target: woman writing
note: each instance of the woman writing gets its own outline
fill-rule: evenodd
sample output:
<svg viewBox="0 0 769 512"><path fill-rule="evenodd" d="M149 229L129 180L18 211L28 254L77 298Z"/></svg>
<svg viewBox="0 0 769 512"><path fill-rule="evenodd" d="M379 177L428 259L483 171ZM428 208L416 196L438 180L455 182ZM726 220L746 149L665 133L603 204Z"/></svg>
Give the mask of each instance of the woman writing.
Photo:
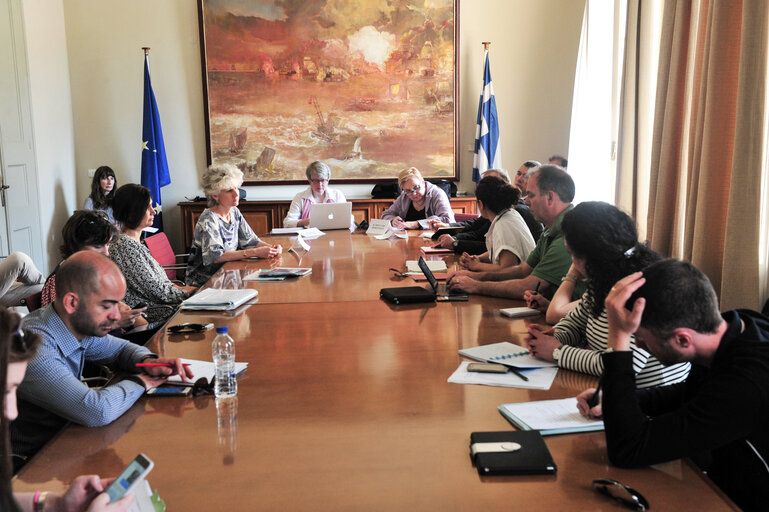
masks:
<svg viewBox="0 0 769 512"><path fill-rule="evenodd" d="M535 245L534 240L525 222L519 213L512 208L517 202L519 194L517 189L497 176L486 176L478 184L476 188L476 196L480 215L490 222L490 226L485 236L487 251L479 256L463 253L460 259L460 265L471 271L495 271L516 265L526 260Z"/></svg>
<svg viewBox="0 0 769 512"><path fill-rule="evenodd" d="M249 258L270 258L279 256L282 252L281 245L272 245L262 241L255 235L237 207L239 203L239 188L243 181L243 173L232 164L211 165L202 176L202 185L208 200L208 207L201 215L195 227L186 276L187 283L197 286L203 285L225 262Z"/></svg>
<svg viewBox="0 0 769 512"><path fill-rule="evenodd" d="M163 321L172 315L178 305L195 291L195 287L177 285L170 281L165 271L141 242L142 229L153 225L155 212L149 189L138 184L127 184L119 188L115 194L114 207L115 217L122 226L120 236L109 246L109 256L119 267L126 279L127 289L124 301L133 308L143 303L147 307L146 316L149 323Z"/></svg>
<svg viewBox="0 0 769 512"><path fill-rule="evenodd" d="M337 189L328 188L331 170L326 163L319 161L314 161L306 169L306 175L310 185L306 190L297 194L292 201L287 214L283 222L283 226L287 228L298 227L306 227L309 223L309 219L310 209L312 204L326 203L334 203L347 202L343 193Z"/></svg>
<svg viewBox="0 0 769 512"><path fill-rule="evenodd" d="M24 378L28 361L32 358L41 340L38 335L21 329L21 321L18 315L0 306L0 383L5 387L0 400L2 404L2 414L0 421L0 510L10 512L36 512L42 510L53 512L123 512L133 503L133 496L129 495L110 505L108 495L103 492L111 481L102 479L94 475L77 477L63 494L48 492L22 493L12 493L11 480L10 446L8 440L8 424L17 417L16 389Z"/></svg>
<svg viewBox="0 0 769 512"><path fill-rule="evenodd" d="M398 180L402 193L382 215L382 219L391 221L393 227L405 229L428 229L431 221L438 221L448 223L454 222L454 217L449 200L445 192L438 187L425 181L418 169L412 167L400 172Z"/></svg>
<svg viewBox="0 0 769 512"><path fill-rule="evenodd" d="M587 290L576 307L555 325L553 336L544 333L541 326L531 324L526 341L532 354L539 358L557 363L559 367L599 376L604 371L601 353L607 350L608 323L604 302L612 286L620 279L630 274L641 270L661 257L642 244L638 243L635 223L630 217L613 206L602 202L583 202L564 216L562 224L566 248L572 256L573 268L588 279ZM637 347L633 341L631 347L637 387L641 388L676 383L686 379L690 365L686 363L664 366L646 351ZM571 272L564 277L564 281L576 282L578 276Z"/></svg>
<svg viewBox="0 0 769 512"><path fill-rule="evenodd" d="M109 166L100 166L96 171L92 180L91 189L91 193L84 203L83 209L90 210L100 210L106 213L110 222L115 223L112 203L114 199L117 184L114 171Z"/></svg>

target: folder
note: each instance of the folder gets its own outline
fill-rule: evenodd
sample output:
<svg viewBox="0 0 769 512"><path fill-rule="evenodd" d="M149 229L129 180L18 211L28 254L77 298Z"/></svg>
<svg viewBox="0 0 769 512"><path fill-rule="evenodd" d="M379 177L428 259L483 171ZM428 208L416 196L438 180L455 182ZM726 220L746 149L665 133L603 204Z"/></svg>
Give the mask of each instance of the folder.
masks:
<svg viewBox="0 0 769 512"><path fill-rule="evenodd" d="M470 440L471 457L480 475L517 475L540 474L553 474L557 472L557 467L542 436L536 431L499 431L495 432L472 432Z"/></svg>

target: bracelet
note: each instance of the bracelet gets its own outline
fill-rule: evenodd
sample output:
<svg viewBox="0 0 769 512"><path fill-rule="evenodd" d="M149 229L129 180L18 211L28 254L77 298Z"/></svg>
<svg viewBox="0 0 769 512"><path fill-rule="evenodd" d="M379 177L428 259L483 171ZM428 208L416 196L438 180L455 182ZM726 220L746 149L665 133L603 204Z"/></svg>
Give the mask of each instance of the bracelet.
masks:
<svg viewBox="0 0 769 512"><path fill-rule="evenodd" d="M48 494L48 492L37 491L34 495L33 502L33 512L43 512L45 505L46 498Z"/></svg>
<svg viewBox="0 0 769 512"><path fill-rule="evenodd" d="M574 276L567 273L568 274L564 275L561 279L561 282L568 281L576 284L578 279L579 278L575 277Z"/></svg>

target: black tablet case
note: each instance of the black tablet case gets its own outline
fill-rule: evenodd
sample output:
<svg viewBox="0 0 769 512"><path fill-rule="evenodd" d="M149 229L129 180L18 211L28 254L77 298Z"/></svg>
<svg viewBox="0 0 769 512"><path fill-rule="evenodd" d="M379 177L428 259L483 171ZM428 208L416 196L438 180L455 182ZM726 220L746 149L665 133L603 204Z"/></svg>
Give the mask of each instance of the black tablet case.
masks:
<svg viewBox="0 0 769 512"><path fill-rule="evenodd" d="M430 302L434 302L436 299L435 293L431 290L421 287L414 286L410 287L384 288L380 290L380 297L385 299L392 303L399 304Z"/></svg>
<svg viewBox="0 0 769 512"><path fill-rule="evenodd" d="M535 430L530 431L472 432L470 439L471 445L475 443L504 442L514 442L522 445L519 450L511 452L493 452L477 453L474 457L473 461L480 475L515 475L538 474L556 474L557 468L548 448L539 432Z"/></svg>

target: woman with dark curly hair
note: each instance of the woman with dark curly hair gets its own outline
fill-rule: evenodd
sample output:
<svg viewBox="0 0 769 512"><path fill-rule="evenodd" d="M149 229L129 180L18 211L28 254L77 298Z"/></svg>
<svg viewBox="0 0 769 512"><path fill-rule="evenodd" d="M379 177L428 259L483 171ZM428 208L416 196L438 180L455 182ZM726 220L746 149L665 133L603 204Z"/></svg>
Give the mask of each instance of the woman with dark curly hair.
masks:
<svg viewBox="0 0 769 512"><path fill-rule="evenodd" d="M114 171L108 166L100 166L96 170L92 180L90 195L86 199L84 203L83 209L90 210L100 210L106 213L111 223L115 223L112 204L117 187L117 183Z"/></svg>
<svg viewBox="0 0 769 512"><path fill-rule="evenodd" d="M539 325L531 325L526 341L532 354L539 358L557 363L559 367L594 375L601 375L603 371L601 353L607 350L608 324L604 302L612 286L620 279L630 274L641 270L662 257L639 242L634 220L612 205L602 202L583 202L565 215L562 224L566 248L572 256L573 268L588 279L587 290L576 307L554 326L554 335L545 334ZM633 339L631 347L637 388L677 383L686 379L690 365L686 363L664 366L646 351L636 346ZM571 272L562 279L576 281L576 276Z"/></svg>

